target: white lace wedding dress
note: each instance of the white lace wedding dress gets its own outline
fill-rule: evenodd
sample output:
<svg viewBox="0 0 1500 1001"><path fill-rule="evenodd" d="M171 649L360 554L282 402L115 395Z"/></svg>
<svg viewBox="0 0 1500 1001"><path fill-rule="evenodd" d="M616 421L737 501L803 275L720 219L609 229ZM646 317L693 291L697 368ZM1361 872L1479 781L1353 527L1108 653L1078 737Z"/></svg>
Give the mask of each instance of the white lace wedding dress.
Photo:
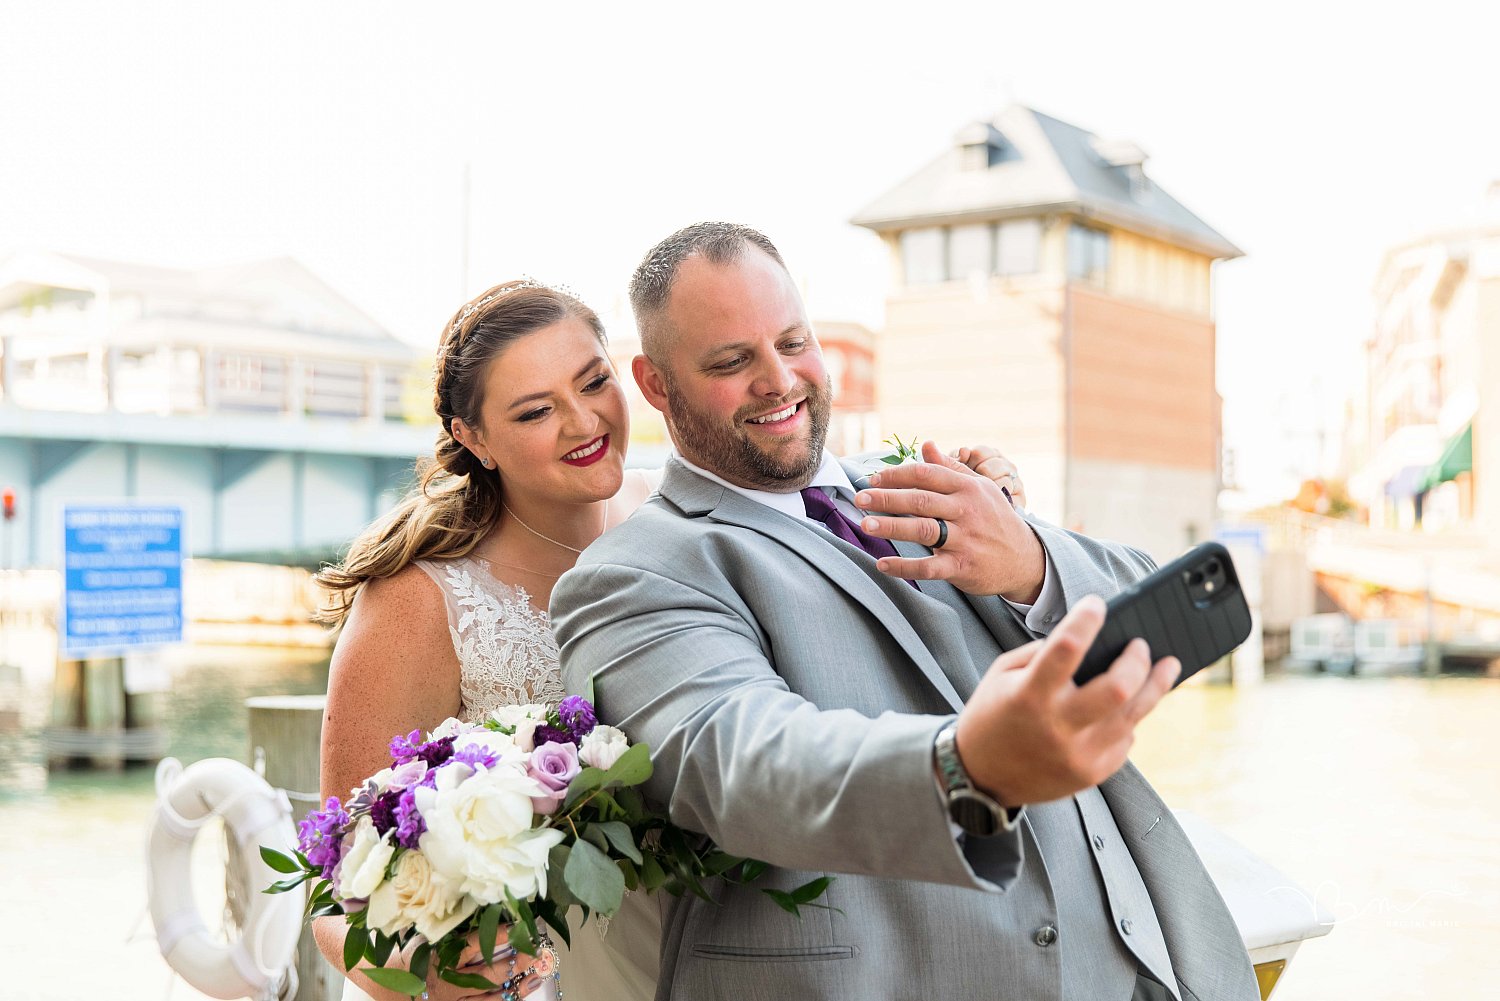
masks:
<svg viewBox="0 0 1500 1001"><path fill-rule="evenodd" d="M443 592L452 640L461 667L461 720L474 722L501 705L555 702L567 695L560 673L557 646L546 611L535 608L525 588L504 584L493 575L486 560L471 558L417 562ZM568 1001L647 1001L654 997L658 975L662 917L659 899L632 892L604 931L595 919L572 925L572 948L556 941L563 997ZM346 980L343 1001L368 999L358 987ZM546 999L548 991L534 993L531 999Z"/></svg>

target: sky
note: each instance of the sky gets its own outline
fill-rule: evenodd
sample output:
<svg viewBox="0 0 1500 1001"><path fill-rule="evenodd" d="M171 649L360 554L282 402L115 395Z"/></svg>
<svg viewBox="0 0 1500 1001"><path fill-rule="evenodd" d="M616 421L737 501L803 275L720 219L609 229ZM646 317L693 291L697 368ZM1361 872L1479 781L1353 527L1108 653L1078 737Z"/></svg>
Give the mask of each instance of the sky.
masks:
<svg viewBox="0 0 1500 1001"><path fill-rule="evenodd" d="M100 3L0 1L0 251L42 249L192 268L290 254L404 339L428 347L459 304L486 286L521 273L569 286L620 327L629 273L646 249L678 226L710 217L751 223L772 236L804 289L813 319L851 319L880 327L889 266L877 237L846 220L943 150L958 128L1015 100L1110 138L1132 138L1150 154L1149 175L1248 254L1218 268L1219 388L1225 400L1225 434L1240 485L1254 498L1287 496L1330 448L1370 324L1372 283L1385 250L1422 232L1472 222L1490 182L1500 177L1500 81L1492 51L1500 20L1496 5L1438 0L1417 4L1142 2L712 3ZM467 275L463 247L466 172L470 225Z"/></svg>

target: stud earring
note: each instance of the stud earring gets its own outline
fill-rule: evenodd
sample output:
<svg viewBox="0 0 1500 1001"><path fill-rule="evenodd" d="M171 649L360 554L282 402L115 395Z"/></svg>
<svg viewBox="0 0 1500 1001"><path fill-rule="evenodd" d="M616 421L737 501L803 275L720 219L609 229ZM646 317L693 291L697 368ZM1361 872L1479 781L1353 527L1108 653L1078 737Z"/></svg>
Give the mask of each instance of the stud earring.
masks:
<svg viewBox="0 0 1500 1001"><path fill-rule="evenodd" d="M486 469L490 469L492 466L492 460L488 458L482 458L481 461L482 466Z"/></svg>

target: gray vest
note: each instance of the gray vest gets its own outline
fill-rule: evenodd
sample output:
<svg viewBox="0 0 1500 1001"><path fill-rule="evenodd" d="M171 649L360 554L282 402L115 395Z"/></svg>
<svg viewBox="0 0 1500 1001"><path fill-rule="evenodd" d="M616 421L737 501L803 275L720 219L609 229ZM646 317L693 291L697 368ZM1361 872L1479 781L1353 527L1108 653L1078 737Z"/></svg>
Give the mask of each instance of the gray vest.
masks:
<svg viewBox="0 0 1500 1001"><path fill-rule="evenodd" d="M1055 950L1061 962L1064 999L1128 999L1138 995L1138 971L1146 971L1177 998L1177 987L1163 935L1146 887L1099 789L1093 787L1069 799L1026 806L1024 843L1027 856L1016 885L1007 892L1003 906L1036 910L1034 941L1037 948ZM921 582L922 597L912 592L911 601L938 600L952 609L956 635L923 637L962 699L970 698L983 671L1003 650L965 595L943 582ZM1009 608L1000 614L1014 616Z"/></svg>

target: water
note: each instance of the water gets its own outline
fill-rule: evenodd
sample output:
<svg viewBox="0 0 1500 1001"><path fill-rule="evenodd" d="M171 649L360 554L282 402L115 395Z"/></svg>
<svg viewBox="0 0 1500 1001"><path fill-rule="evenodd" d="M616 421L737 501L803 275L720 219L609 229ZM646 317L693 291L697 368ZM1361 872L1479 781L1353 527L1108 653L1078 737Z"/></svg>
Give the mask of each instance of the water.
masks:
<svg viewBox="0 0 1500 1001"><path fill-rule="evenodd" d="M1500 929L1500 853L1495 846L1500 794L1500 681L1459 677L1434 680L1282 677L1252 691L1190 686L1174 693L1140 729L1134 758L1172 806L1190 809L1254 850L1299 883L1341 920L1332 934L1304 945L1275 996L1282 1001L1492 997ZM68 1001L89 996L138 1001L202 997L172 977L156 951L145 907L144 837L152 803L151 770L46 775L36 736L47 708L47 688L32 677L23 732L0 736L0 952L7 960L0 996L8 1001ZM187 761L210 755L246 757L244 697L318 692L326 685L326 659L265 649L198 648L176 655L167 718L173 754Z"/></svg>
<svg viewBox="0 0 1500 1001"><path fill-rule="evenodd" d="M159 956L146 912L145 841L154 798L153 768L135 766L122 771L64 771L47 774L38 737L50 708L50 686L32 670L25 691L23 729L18 733L0 733L0 956L7 960L0 991L4 1001L71 1001L84 998L153 1001L205 998L178 980ZM327 689L327 654L252 648L201 647L174 652L168 659L173 684L164 709L171 754L186 762L213 755L247 760L245 698L256 695L316 693ZM195 871L211 869L221 847L213 838L199 837L194 854ZM201 910L212 915L223 901L202 894L202 880L197 880Z"/></svg>

